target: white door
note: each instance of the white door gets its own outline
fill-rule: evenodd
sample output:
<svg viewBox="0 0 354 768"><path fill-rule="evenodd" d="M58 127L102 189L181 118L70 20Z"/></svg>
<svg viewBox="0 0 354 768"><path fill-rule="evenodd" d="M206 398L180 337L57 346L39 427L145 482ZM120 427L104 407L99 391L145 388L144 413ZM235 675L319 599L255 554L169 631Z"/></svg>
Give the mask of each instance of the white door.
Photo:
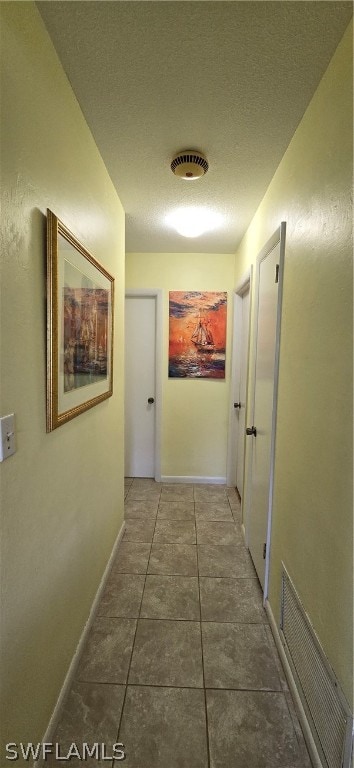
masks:
<svg viewBox="0 0 354 768"><path fill-rule="evenodd" d="M156 360L156 300L154 296L126 296L125 307L125 477L155 477L155 382Z"/></svg>
<svg viewBox="0 0 354 768"><path fill-rule="evenodd" d="M249 316L250 288L248 284L248 287L242 296L241 321L240 362L240 371L239 394L234 406L237 413L237 449L236 472L236 486L242 500L243 492L244 456L245 448L245 419L246 407L247 385L248 350L249 328Z"/></svg>
<svg viewBox="0 0 354 768"><path fill-rule="evenodd" d="M269 565L269 559L275 435L279 345L280 335L281 293L281 280L284 248L285 224L281 227L257 259L258 275L258 308L256 322L256 353L254 395L254 409L253 424L247 428L247 440L252 440L251 498L249 517L248 540L249 548L258 576L266 595Z"/></svg>

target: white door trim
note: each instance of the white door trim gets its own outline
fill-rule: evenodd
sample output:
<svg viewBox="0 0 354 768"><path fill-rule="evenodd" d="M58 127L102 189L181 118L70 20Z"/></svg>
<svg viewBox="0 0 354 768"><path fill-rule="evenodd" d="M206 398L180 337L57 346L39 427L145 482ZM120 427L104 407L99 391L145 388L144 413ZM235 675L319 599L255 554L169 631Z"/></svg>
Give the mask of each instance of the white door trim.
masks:
<svg viewBox="0 0 354 768"><path fill-rule="evenodd" d="M238 389L240 384L240 375L241 371L240 356L234 354L235 340L240 339L242 331L242 297L249 288L250 293L249 312L249 322L251 318L252 294L252 275L253 267L251 266L243 275L239 282L233 291L233 324L231 350L232 348L230 393L229 406L228 437L227 466L227 486L235 486L236 482L236 472L238 435L235 429L234 407L235 393ZM248 388L248 363L247 365L247 390ZM249 351L250 334L249 332L248 347L248 357Z"/></svg>
<svg viewBox="0 0 354 768"><path fill-rule="evenodd" d="M273 401L270 464L270 474L268 508L264 592L263 596L264 604L268 597L271 544L272 511L273 503L275 449L278 389L281 321L283 281L285 248L286 222L281 222L280 226L259 253L256 260L255 281L253 340L252 347L254 351L252 387L252 395L250 413L246 415L250 425L254 423L255 403L255 393L257 350L257 322L259 295L259 286L260 264L280 242L280 251L278 281L277 317L276 328L275 355ZM251 438L248 452L247 495L245 501L245 516L246 540L248 540L250 507L251 507L252 472L253 452L253 440Z"/></svg>
<svg viewBox="0 0 354 768"><path fill-rule="evenodd" d="M156 349L155 356L155 362L156 366L155 375L155 460L154 477L157 482L161 482L161 439L162 417L162 344L163 322L163 293L162 289L126 289L125 294L125 298L154 297L156 301L156 328L155 345Z"/></svg>

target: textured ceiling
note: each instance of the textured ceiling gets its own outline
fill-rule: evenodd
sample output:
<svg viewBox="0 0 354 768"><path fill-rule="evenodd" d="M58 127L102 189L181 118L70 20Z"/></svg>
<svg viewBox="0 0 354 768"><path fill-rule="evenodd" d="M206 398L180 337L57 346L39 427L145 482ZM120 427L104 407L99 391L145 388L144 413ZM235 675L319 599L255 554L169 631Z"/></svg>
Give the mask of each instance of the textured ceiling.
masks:
<svg viewBox="0 0 354 768"><path fill-rule="evenodd" d="M119 1L59 2L53 1L36 3L126 212L126 251L189 252L234 252L250 221L353 14L351 2L224 1L123 2ZM194 239L186 239L168 229L163 217L173 208L188 204L205 205L224 215L224 226L216 232ZM185 148L199 149L206 154L210 167L208 174L198 181L188 182L174 177L169 168L174 153Z"/></svg>

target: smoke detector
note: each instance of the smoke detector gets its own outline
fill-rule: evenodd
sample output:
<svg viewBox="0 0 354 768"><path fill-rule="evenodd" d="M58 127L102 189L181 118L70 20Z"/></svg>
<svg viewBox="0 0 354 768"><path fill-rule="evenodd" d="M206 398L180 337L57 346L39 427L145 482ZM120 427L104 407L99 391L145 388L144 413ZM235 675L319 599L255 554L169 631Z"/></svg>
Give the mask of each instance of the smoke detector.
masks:
<svg viewBox="0 0 354 768"><path fill-rule="evenodd" d="M209 166L208 162L201 152L193 150L185 150L178 153L173 159L170 166L173 173L177 176L186 180L194 180L206 174L208 170Z"/></svg>

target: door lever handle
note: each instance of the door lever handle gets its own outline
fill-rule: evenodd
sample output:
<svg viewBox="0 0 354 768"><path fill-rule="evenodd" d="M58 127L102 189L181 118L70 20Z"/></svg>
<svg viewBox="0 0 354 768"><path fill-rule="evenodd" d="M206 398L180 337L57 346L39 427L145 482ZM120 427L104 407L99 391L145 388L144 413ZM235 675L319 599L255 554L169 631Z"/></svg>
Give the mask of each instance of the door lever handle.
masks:
<svg viewBox="0 0 354 768"><path fill-rule="evenodd" d="M149 397L147 402L149 403L147 404L152 404L154 403L154 399L153 397Z"/></svg>
<svg viewBox="0 0 354 768"><path fill-rule="evenodd" d="M246 430L246 435L251 436L252 436L256 437L257 433L257 429L253 426L251 427L247 427Z"/></svg>
<svg viewBox="0 0 354 768"><path fill-rule="evenodd" d="M241 407L241 402L234 402L234 404L233 405L235 409L240 409Z"/></svg>

